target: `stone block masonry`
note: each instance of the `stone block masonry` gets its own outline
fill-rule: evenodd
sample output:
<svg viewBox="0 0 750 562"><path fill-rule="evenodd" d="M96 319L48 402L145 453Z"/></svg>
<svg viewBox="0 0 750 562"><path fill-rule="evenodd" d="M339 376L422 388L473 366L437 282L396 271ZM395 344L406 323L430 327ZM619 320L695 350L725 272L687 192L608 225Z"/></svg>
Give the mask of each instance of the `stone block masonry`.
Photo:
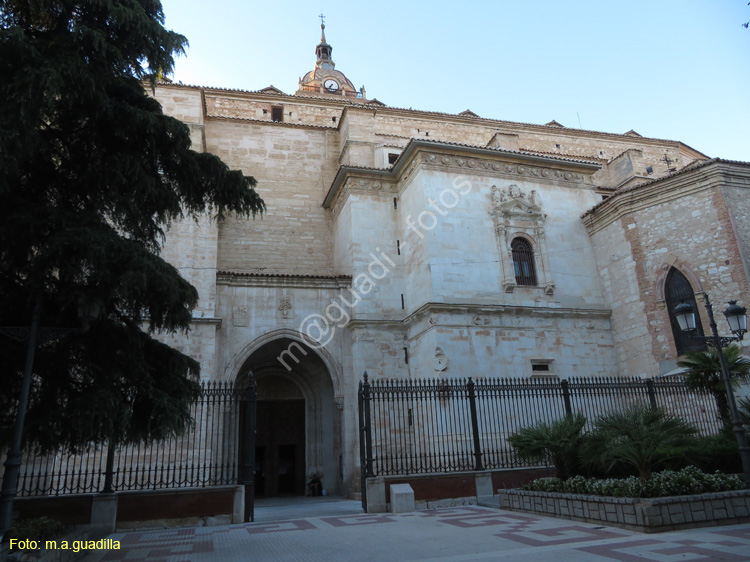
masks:
<svg viewBox="0 0 750 562"><path fill-rule="evenodd" d="M592 523L601 523L647 533L663 532L679 529L736 524L750 521L750 490L744 490L694 495L654 498L624 498L516 490L499 490L499 508L565 518Z"/></svg>

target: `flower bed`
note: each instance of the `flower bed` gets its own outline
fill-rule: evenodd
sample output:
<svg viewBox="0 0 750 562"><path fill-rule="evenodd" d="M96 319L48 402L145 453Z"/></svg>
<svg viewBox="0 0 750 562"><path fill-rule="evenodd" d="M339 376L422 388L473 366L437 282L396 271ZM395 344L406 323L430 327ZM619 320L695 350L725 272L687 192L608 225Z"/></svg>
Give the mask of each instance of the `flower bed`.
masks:
<svg viewBox="0 0 750 562"><path fill-rule="evenodd" d="M653 475L651 479L643 481L636 478L598 480L576 477L563 481L556 478L539 479L525 486L525 490L499 490L499 508L516 510L622 527L648 533L695 527L740 523L750 520L750 490L743 489L743 483L737 476L718 473L705 474L695 467L688 467L677 472L665 471Z"/></svg>
<svg viewBox="0 0 750 562"><path fill-rule="evenodd" d="M538 479L524 486L525 490L601 496L640 498L666 497L720 492L744 489L744 484L738 476L725 474L717 471L713 474L706 474L696 467L690 466L678 471L667 470L654 474L650 479L642 480L636 477L599 479L578 476L563 480L556 478Z"/></svg>
<svg viewBox="0 0 750 562"><path fill-rule="evenodd" d="M750 521L750 490L743 490L684 496L653 498L624 498L519 490L499 490L499 508L514 510L622 527L646 533L661 532L686 528L743 523Z"/></svg>

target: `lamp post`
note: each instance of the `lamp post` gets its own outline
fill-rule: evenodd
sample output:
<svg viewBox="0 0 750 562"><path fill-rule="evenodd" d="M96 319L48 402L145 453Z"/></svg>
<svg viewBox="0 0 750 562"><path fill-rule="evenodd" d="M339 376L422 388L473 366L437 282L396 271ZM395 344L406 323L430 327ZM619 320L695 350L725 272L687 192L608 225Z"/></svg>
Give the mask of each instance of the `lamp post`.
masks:
<svg viewBox="0 0 750 562"><path fill-rule="evenodd" d="M726 391L734 433L737 441L743 469L743 477L746 487L750 487L750 447L748 447L748 440L738 413L735 398L729 373L723 351L729 344L735 341L741 341L747 331L747 319L746 308L737 305L735 301L729 301L729 306L724 312L733 335L728 337L719 336L709 297L705 293L705 304L709 319L711 331L711 336L698 336L691 333L696 329L695 312L691 304L683 302L676 306L673 312L682 331L688 333L691 338L702 340L708 345L717 349Z"/></svg>
<svg viewBox="0 0 750 562"><path fill-rule="evenodd" d="M22 436L29 399L35 354L39 342L52 341L72 332L80 331L80 328L40 328L40 321L43 296L37 295L34 304L31 325L27 327L0 327L0 333L15 340L27 343L26 359L14 426L5 466L0 497L0 545L12 523L13 503L16 496L22 456ZM102 304L97 300L89 300L82 297L78 301L77 313L84 329L88 329L91 321L99 317Z"/></svg>

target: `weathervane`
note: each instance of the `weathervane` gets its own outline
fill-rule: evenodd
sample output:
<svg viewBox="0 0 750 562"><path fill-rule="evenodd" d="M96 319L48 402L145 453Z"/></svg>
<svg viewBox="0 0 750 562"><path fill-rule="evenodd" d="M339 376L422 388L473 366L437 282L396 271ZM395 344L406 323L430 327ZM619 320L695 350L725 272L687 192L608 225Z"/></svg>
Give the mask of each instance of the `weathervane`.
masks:
<svg viewBox="0 0 750 562"><path fill-rule="evenodd" d="M321 13L319 16L321 19L321 25L325 25L324 24L325 15Z"/></svg>

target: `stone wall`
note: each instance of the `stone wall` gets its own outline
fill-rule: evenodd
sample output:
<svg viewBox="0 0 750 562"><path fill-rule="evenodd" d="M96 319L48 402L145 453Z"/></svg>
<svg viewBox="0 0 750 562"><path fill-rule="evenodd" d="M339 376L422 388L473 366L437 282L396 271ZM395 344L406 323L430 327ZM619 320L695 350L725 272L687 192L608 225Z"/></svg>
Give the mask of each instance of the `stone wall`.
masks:
<svg viewBox="0 0 750 562"><path fill-rule="evenodd" d="M735 237L732 217L740 217L742 206L729 206L723 196L722 164L710 164L690 174L681 174L619 193L585 215L584 219L593 240L595 254L606 302L612 310L612 327L622 373L651 377L673 370L677 355L668 313L665 305L664 282L671 267L677 268L689 279L697 296L702 324L708 331L708 319L701 301L703 292L707 292L716 308L717 322L723 323L720 314L729 299L750 302L750 293L741 246ZM735 223L746 229L746 219L740 218ZM726 333L727 325L719 325L720 332Z"/></svg>
<svg viewBox="0 0 750 562"><path fill-rule="evenodd" d="M742 523L750 520L750 491L746 490L660 498L626 498L608 497L498 489L500 508L560 517L593 523L602 523L647 533L668 531L678 529Z"/></svg>
<svg viewBox="0 0 750 562"><path fill-rule="evenodd" d="M334 439L340 440L346 481L357 480L356 385L366 370L373 377L531 376L532 361L548 361L557 376L659 374L659 363L670 359L669 334L663 330L664 315L654 291L664 266L686 258L667 236L682 244L678 232L666 233L661 223L681 227L698 212L708 234L693 240L695 261L716 257L705 266L690 263L717 302L731 294L747 299L747 283L734 266L742 260L729 243L731 227L747 239L743 218L727 208L742 208L742 193L726 192L727 206L717 188L686 189L674 203L663 196L673 188L653 188L657 202L639 208L636 221L616 204L627 196L613 197L616 220L605 218L585 227L578 217L601 200L602 187L619 180L622 174L606 173L608 163L629 149L639 153L626 173L646 174L645 166L652 165L654 178L665 175L668 166L684 166L703 155L678 142L622 135L385 107L352 99L234 91L163 84L154 93L166 112L189 124L194 147L217 155L232 168L254 177L268 211L257 219L231 216L216 224L208 216L172 225L163 253L200 291L192 334L169 336L166 340L202 362L204 378L235 381L258 343L278 337L307 342L303 321L312 315L327 319L331 335L316 352L324 359L341 424ZM499 236L492 188L509 190L511 185L538 204L544 219L509 221ZM532 239L542 284L515 287L507 239L521 232ZM436 201L463 176L474 187L444 214L433 209ZM409 227L429 209L437 219L435 228ZM404 153L394 167L386 164L389 149ZM462 144L425 147L413 139ZM272 122L272 108L283 106L283 122ZM714 288L708 277L718 277L723 286Z"/></svg>
<svg viewBox="0 0 750 562"><path fill-rule="evenodd" d="M271 124L252 124L224 121L211 121L206 127L207 149L218 156L232 168L254 177L258 183L256 188L268 208L263 216L255 218L229 217L219 225L218 268L223 271L313 274L324 275L332 273L332 236L329 212L321 207L321 202L334 173L333 164L326 155L335 155L333 141L324 130L288 129Z"/></svg>

